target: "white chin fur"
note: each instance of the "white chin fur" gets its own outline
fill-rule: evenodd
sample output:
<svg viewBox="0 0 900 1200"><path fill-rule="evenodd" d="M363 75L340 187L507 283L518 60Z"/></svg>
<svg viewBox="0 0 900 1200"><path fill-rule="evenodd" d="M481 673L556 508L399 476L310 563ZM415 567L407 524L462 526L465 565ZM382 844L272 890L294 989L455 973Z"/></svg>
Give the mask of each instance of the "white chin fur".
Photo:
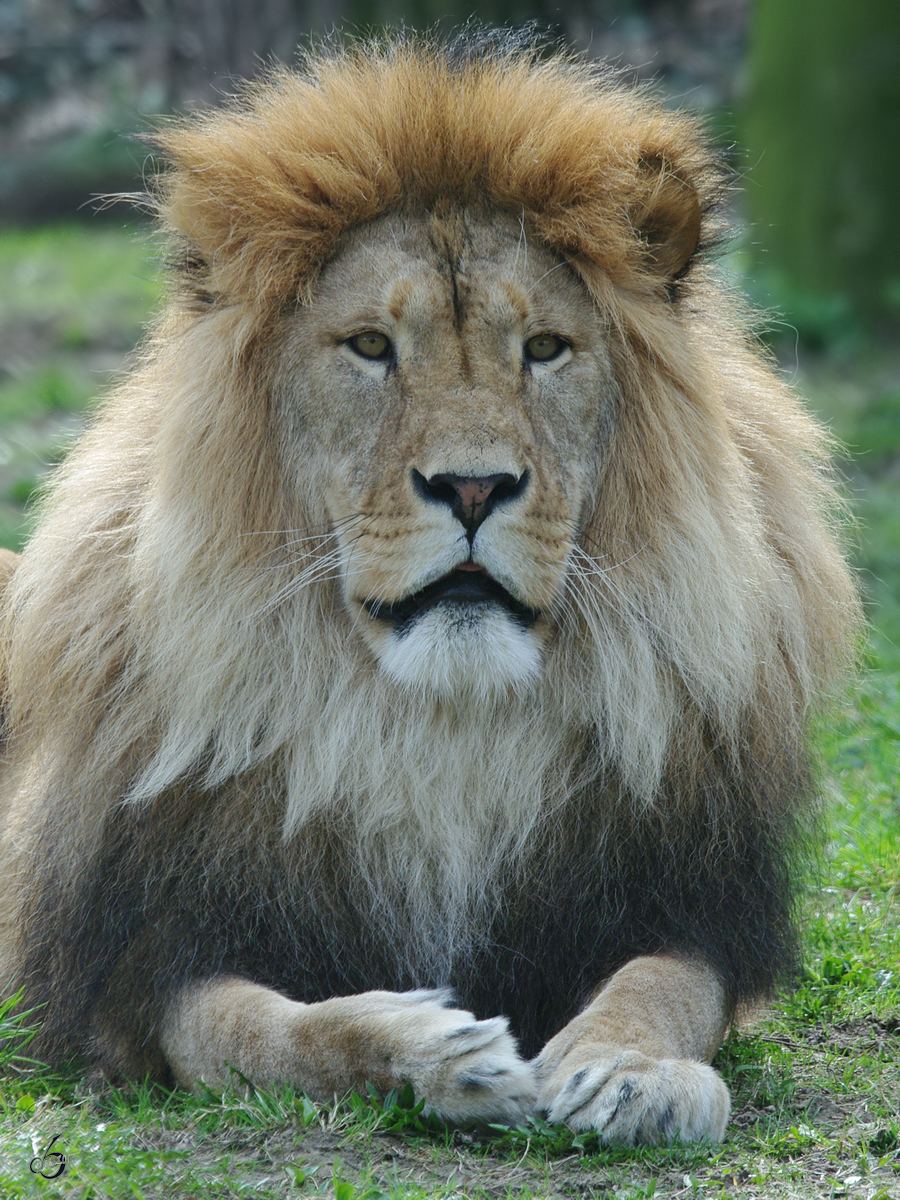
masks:
<svg viewBox="0 0 900 1200"><path fill-rule="evenodd" d="M406 686L445 700L468 696L486 696L500 692L527 692L540 674L541 656L537 639L531 631L522 628L494 605L462 606L442 603L419 617L402 636L392 631L380 653L380 665L392 678Z"/></svg>

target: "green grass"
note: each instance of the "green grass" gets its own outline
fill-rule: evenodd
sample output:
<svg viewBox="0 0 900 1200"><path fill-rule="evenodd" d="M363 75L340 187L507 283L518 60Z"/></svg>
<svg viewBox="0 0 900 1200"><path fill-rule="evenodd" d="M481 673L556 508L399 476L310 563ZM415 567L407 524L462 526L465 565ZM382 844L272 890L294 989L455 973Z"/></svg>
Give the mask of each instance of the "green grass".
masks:
<svg viewBox="0 0 900 1200"><path fill-rule="evenodd" d="M159 269L146 227L134 224L131 214L124 214L121 226L109 222L93 225L73 224L3 231L0 237L0 276L5 282L0 292L0 323L52 323L62 346L79 349L99 341L105 345L116 342L127 351L159 295Z"/></svg>
<svg viewBox="0 0 900 1200"><path fill-rule="evenodd" d="M24 230L5 230L0 233L0 540L0 545L19 548L31 529L26 507L40 481L62 456L97 398L134 344L162 292L157 252L140 226L126 230L108 223L95 226L68 225Z"/></svg>
<svg viewBox="0 0 900 1200"><path fill-rule="evenodd" d="M661 1196L883 1199L900 1196L900 511L896 483L900 454L900 408L896 351L871 346L864 353L856 346L806 362L798 382L850 451L841 463L859 518L857 559L873 623L869 675L818 734L827 807L826 836L805 909L806 969L798 988L731 1034L717 1059L734 1097L733 1116L724 1145L604 1151L597 1138L534 1122L519 1130L449 1131L425 1115L409 1094L358 1098L323 1107L288 1089L263 1094L243 1087L196 1096L139 1085L118 1089L36 1067L28 1061L28 1030L40 1015L0 1005L0 1196L129 1199L328 1196L341 1200L375 1200L379 1197L531 1197L593 1195L628 1200ZM131 345L160 292L154 255L139 236L104 226L0 234L0 291L0 543L18 545L28 527L24 509L36 483L63 452L104 379ZM55 1137L68 1162L60 1179L43 1179L28 1168ZM827 341L830 315L814 314Z"/></svg>

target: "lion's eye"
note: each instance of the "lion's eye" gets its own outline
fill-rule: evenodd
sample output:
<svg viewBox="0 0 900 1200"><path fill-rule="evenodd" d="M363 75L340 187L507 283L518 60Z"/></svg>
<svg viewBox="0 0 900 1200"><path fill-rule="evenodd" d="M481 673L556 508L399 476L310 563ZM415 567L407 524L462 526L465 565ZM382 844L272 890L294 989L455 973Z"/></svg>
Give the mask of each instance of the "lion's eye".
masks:
<svg viewBox="0 0 900 1200"><path fill-rule="evenodd" d="M348 339L348 343L354 351L363 357L372 360L387 360L393 356L393 347L389 338L382 334L374 331L365 331Z"/></svg>
<svg viewBox="0 0 900 1200"><path fill-rule="evenodd" d="M558 357L567 347L568 343L558 336L550 333L542 333L532 337L525 342L524 350L526 361L549 362Z"/></svg>

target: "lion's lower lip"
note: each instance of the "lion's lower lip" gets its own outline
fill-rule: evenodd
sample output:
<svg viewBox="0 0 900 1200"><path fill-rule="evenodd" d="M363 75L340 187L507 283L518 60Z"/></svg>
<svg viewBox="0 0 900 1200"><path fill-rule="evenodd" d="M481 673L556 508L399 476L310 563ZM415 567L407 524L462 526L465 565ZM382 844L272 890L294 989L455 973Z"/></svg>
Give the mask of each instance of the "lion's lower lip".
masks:
<svg viewBox="0 0 900 1200"><path fill-rule="evenodd" d="M456 569L417 592L397 602L387 603L371 600L365 602L365 608L375 618L391 623L401 635L424 613L440 604L471 606L498 604L523 628L530 628L540 616L540 610L524 605L486 572Z"/></svg>

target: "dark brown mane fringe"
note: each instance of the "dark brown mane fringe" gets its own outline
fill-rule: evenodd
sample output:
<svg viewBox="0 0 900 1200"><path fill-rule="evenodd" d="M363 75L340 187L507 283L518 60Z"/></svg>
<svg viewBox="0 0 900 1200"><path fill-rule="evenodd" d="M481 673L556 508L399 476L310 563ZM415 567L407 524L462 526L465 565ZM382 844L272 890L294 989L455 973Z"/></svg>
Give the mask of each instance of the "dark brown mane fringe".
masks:
<svg viewBox="0 0 900 1200"><path fill-rule="evenodd" d="M73 880L58 878L49 860L30 890L23 931L30 1000L49 1005L38 1051L51 1060L76 1054L111 1075L168 1077L154 1034L163 1000L189 979L231 972L308 1002L375 989L452 986L461 1005L483 1018L504 1011L526 1055L531 1055L580 1009L598 983L634 956L669 948L700 956L719 971L731 1006L757 1000L791 977L799 960L794 906L809 843L811 782L808 764L785 746L755 757L749 728L747 747L737 756L711 741L690 800L678 778L667 779L660 803L646 810L611 779L573 803L560 822L547 824L526 865L505 882L505 899L486 926L472 929L472 941L447 975L436 976L431 961L405 961L402 947L416 943L410 915L400 908L385 925L364 886L355 886L340 822L315 823L290 844L282 841L272 781L259 774L221 792L176 788L145 809L111 808L98 843ZM51 817L39 840L51 845L56 834Z"/></svg>

